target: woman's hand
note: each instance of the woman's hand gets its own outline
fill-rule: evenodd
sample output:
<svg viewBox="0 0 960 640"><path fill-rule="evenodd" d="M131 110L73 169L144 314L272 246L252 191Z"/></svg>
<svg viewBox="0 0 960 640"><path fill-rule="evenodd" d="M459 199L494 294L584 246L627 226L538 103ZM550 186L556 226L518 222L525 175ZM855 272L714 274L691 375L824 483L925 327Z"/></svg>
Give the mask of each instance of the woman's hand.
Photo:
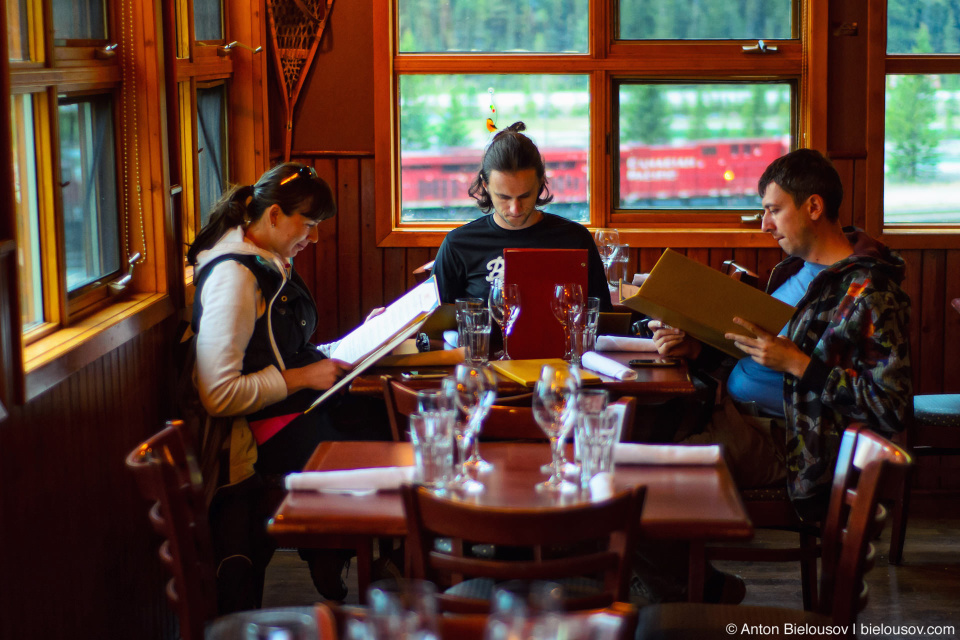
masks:
<svg viewBox="0 0 960 640"><path fill-rule="evenodd" d="M282 373L287 386L288 395L303 389L326 390L338 382L350 368L348 364L342 361L334 359L324 359L306 366L294 369L288 369Z"/></svg>
<svg viewBox="0 0 960 640"><path fill-rule="evenodd" d="M702 345L699 341L688 337L682 330L671 327L658 320L651 320L648 324L648 328L653 331L653 341L660 355L693 359L700 355Z"/></svg>

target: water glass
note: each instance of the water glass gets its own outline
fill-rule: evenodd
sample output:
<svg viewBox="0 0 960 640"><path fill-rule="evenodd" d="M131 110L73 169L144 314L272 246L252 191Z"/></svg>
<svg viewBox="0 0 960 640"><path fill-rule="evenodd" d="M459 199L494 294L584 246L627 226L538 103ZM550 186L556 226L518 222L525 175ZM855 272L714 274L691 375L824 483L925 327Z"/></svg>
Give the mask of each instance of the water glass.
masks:
<svg viewBox="0 0 960 640"><path fill-rule="evenodd" d="M618 288L621 280L625 280L630 281L627 274L629 259L629 245L616 245L611 255L609 263L606 267L607 280L610 287Z"/></svg>
<svg viewBox="0 0 960 640"><path fill-rule="evenodd" d="M308 607L282 607L271 609L263 609L238 612L224 616L213 622L204 636L211 640L317 640L317 622L315 614Z"/></svg>
<svg viewBox="0 0 960 640"><path fill-rule="evenodd" d="M455 300L456 318L458 329L458 347L463 347L467 346L465 321L464 316L464 312L468 310L477 310L486 307L484 302L481 298L468 297L464 298L459 298Z"/></svg>
<svg viewBox="0 0 960 640"><path fill-rule="evenodd" d="M413 446L415 458L415 480L435 490L444 490L453 477L454 426L456 419L456 412L452 410L431 412L416 412L409 415L410 431L410 439Z"/></svg>
<svg viewBox="0 0 960 640"><path fill-rule="evenodd" d="M425 412L452 411L456 409L455 401L453 396L449 389L445 388L436 389L422 390L417 392L417 401L418 411Z"/></svg>
<svg viewBox="0 0 960 640"><path fill-rule="evenodd" d="M591 480L598 474L603 473L614 474L614 448L619 439L620 424L617 413L608 408L602 411L593 413L585 412L579 414L575 433L576 445L580 459L580 481L582 489L589 489Z"/></svg>
<svg viewBox="0 0 960 640"><path fill-rule="evenodd" d="M474 365L479 365L487 363L489 356L490 337L491 327L489 310L485 308L479 309L469 309L464 312L464 327L466 343L465 362Z"/></svg>
<svg viewBox="0 0 960 640"><path fill-rule="evenodd" d="M500 278L495 278L491 286L489 300L489 308L492 318L499 324L503 338L503 353L500 359L505 360L511 359L508 352L508 339L514 324L520 312L520 293L518 284L507 284Z"/></svg>
<svg viewBox="0 0 960 640"><path fill-rule="evenodd" d="M600 300L596 297L587 297L584 308L584 324L582 338L582 353L595 350L596 343L597 329L600 311Z"/></svg>
<svg viewBox="0 0 960 640"><path fill-rule="evenodd" d="M539 640L555 639L564 637L563 596L562 586L556 582L514 580L495 586L490 603L490 613L484 635L484 640L512 640L520 638Z"/></svg>
<svg viewBox="0 0 960 640"><path fill-rule="evenodd" d="M436 588L431 582L411 579L395 580L379 580L370 585L367 592L368 609L367 636L373 640L392 640L397 639L426 640L439 638Z"/></svg>
<svg viewBox="0 0 960 640"><path fill-rule="evenodd" d="M597 248L605 267L608 267L616 246L618 246L620 241L619 234L616 229L608 228L598 228L595 232L595 237Z"/></svg>

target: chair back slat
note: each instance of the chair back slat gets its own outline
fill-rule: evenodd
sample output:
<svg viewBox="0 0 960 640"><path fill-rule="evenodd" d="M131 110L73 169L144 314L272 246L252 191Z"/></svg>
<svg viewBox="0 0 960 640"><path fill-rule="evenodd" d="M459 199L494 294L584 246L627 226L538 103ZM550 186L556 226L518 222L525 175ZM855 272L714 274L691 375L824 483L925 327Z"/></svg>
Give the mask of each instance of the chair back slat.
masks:
<svg viewBox="0 0 960 640"><path fill-rule="evenodd" d="M590 606L605 606L597 602L625 600L627 593L628 549L632 548L633 533L639 521L645 489L637 488L623 492L604 502L537 509L503 509L473 505L437 497L425 489L407 485L402 489L408 524L408 548L411 555L412 576L428 579L442 585L458 581L460 576L493 578L499 580L576 578L585 574L602 575L603 595L590 599ZM463 542L533 548L544 551L532 559L512 560L465 557L459 551ZM489 602L478 598L451 597L446 599L452 610L482 612L488 610ZM455 552L445 553L437 550L434 542L439 538L453 538ZM580 606L584 603L568 601L567 607ZM564 549L562 554L549 552L559 548Z"/></svg>
<svg viewBox="0 0 960 640"><path fill-rule="evenodd" d="M195 456L182 422L172 421L161 431L139 446L127 456L126 465L134 474L141 492L147 499L155 501L148 513L151 524L163 538L159 551L162 563L172 575L165 588L168 599L179 615L181 636L185 640L203 640L204 624L215 616L217 609L213 554L202 484Z"/></svg>
<svg viewBox="0 0 960 640"><path fill-rule="evenodd" d="M879 501L892 499L905 480L911 461L910 456L899 447L861 425L857 425L845 430L841 443L831 491L831 496L823 531L820 612L831 616L836 625L854 624L857 614L865 604L864 576L874 564L874 551L871 542L882 528L887 512Z"/></svg>

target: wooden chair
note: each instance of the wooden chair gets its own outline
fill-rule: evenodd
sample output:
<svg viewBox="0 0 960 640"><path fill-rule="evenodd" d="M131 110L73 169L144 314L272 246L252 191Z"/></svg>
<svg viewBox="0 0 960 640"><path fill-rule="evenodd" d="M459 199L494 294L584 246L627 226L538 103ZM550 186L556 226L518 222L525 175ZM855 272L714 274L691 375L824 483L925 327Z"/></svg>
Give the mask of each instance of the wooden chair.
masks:
<svg viewBox="0 0 960 640"><path fill-rule="evenodd" d="M485 420L480 434L481 440L545 440L546 436L534 419L531 405L533 396L529 393L502 399L498 398L496 405L492 406ZM389 376L382 376L384 398L386 402L391 431L395 441L408 441L407 416L417 410L416 391ZM623 397L610 405L618 414L621 424L621 441L630 441L633 434L636 399L632 397Z"/></svg>
<svg viewBox="0 0 960 640"><path fill-rule="evenodd" d="M179 615L181 637L185 640L203 640L205 623L217 614L217 596L213 553L201 478L196 458L181 421L170 421L164 429L140 445L127 456L126 465L135 475L141 494L154 503L149 510L149 519L155 530L164 538L159 550L160 560L172 576L166 585L166 596Z"/></svg>
<svg viewBox="0 0 960 640"><path fill-rule="evenodd" d="M721 270L727 275L735 279L755 287L759 287L759 278L758 274L747 268L737 263L733 260L727 260L722 263Z"/></svg>
<svg viewBox="0 0 960 640"><path fill-rule="evenodd" d="M489 611L489 597L495 582L514 580L558 580L565 585L565 607L569 610L603 607L626 599L630 552L646 488L637 488L623 492L607 501L538 509L499 509L440 498L420 487L406 486L402 489L408 527L408 548L411 553L411 577L431 580L439 586L453 585L438 595L441 609L458 613L480 613ZM462 553L464 542L533 548L533 560L512 560L466 557ZM438 550L435 543L438 538L449 538L453 541L451 553ZM548 557L545 548L564 547L563 557ZM588 580L583 576L603 576L599 581Z"/></svg>
<svg viewBox="0 0 960 640"><path fill-rule="evenodd" d="M412 274L415 280L418 284L424 281L430 277L435 262L432 260L412 270Z"/></svg>
<svg viewBox="0 0 960 640"><path fill-rule="evenodd" d="M641 610L638 637L653 639L684 638L729 638L728 625L741 629L743 625L775 625L782 631L787 623L821 625L853 625L859 612L866 606L868 593L863 577L875 563L875 551L872 542L879 533L887 516L887 509L880 503L894 496L904 482L912 460L903 449L861 426L845 430L841 443L822 540L822 571L820 583L821 597L816 611L737 605L716 605L681 603L650 606Z"/></svg>
<svg viewBox="0 0 960 640"><path fill-rule="evenodd" d="M913 396L913 415L908 425L904 439L907 450L915 457L948 456L960 456L960 394L925 394ZM897 564L901 563L909 509L910 487L907 483L902 494L894 503L892 518L891 543L888 558L891 563ZM951 306L960 313L960 298L951 300Z"/></svg>

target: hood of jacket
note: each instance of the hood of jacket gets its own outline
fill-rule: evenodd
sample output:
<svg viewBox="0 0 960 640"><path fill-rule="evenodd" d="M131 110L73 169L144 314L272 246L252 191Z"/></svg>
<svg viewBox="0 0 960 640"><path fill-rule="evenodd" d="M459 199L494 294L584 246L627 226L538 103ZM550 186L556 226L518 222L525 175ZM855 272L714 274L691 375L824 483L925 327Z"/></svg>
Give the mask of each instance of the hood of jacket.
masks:
<svg viewBox="0 0 960 640"><path fill-rule="evenodd" d="M873 238L860 229L852 226L842 228L854 252L849 256L826 268L823 273L842 274L850 270L866 267L882 274L898 285L902 283L906 270L904 260L883 243ZM772 292L789 277L801 269L804 263L802 257L790 256L776 267L771 275L767 291Z"/></svg>

